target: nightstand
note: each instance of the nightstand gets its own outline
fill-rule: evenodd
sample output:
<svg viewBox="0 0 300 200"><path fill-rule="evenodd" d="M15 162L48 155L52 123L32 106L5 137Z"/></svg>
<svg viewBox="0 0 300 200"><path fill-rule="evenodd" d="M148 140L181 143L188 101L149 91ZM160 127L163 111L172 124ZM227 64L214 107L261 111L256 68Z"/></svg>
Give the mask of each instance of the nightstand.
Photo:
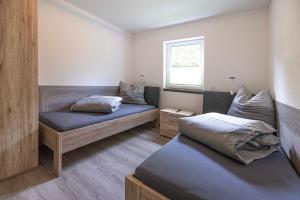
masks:
<svg viewBox="0 0 300 200"><path fill-rule="evenodd" d="M175 109L166 108L168 109L164 109L160 110L160 135L166 137L171 138L175 137L178 133L178 119L184 117L189 117L194 115L194 112L187 111Z"/></svg>

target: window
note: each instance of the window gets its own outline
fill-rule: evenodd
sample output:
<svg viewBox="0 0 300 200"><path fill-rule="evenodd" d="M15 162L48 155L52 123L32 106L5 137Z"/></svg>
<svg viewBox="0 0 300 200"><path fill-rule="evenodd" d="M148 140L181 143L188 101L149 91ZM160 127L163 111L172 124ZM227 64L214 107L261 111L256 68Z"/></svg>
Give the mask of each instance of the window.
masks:
<svg viewBox="0 0 300 200"><path fill-rule="evenodd" d="M164 66L165 64L164 73L164 80L165 84L164 87L168 89L180 89L199 90L203 90L203 83L204 61L204 37L194 38L164 42Z"/></svg>

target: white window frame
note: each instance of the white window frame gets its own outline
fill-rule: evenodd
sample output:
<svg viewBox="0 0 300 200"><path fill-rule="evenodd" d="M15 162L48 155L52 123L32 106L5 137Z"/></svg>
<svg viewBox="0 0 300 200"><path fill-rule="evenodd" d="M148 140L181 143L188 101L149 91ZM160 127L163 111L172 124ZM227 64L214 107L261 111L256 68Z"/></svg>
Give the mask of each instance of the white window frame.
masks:
<svg viewBox="0 0 300 200"><path fill-rule="evenodd" d="M170 81L170 58L171 54L170 51L172 47L187 45L199 44L199 40L200 41L204 44L204 49L205 47L205 38L206 37L202 36L201 37L197 37L182 39L169 41L165 41L163 45L164 45L164 88L167 89L179 89L184 90L184 89L188 90L192 90L201 91L204 89L204 62L202 67L201 65L201 84L199 85L176 84L171 84Z"/></svg>

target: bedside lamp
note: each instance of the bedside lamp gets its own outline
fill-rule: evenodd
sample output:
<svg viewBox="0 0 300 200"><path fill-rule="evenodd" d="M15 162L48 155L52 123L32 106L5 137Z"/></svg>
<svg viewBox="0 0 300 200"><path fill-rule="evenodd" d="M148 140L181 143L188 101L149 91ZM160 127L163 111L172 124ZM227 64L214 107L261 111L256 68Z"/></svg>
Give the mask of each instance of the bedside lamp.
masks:
<svg viewBox="0 0 300 200"><path fill-rule="evenodd" d="M140 74L138 78L138 83L143 84L145 84L144 75L142 74Z"/></svg>
<svg viewBox="0 0 300 200"><path fill-rule="evenodd" d="M234 93L234 89L235 81L236 77L232 76L227 77L231 80L231 86L230 93L233 97Z"/></svg>

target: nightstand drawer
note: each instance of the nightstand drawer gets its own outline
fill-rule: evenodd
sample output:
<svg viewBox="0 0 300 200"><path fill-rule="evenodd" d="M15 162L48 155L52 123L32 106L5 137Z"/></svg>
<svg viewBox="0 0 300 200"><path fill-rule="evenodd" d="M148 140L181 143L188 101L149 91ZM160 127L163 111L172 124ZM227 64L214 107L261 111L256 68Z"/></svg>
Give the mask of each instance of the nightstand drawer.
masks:
<svg viewBox="0 0 300 200"><path fill-rule="evenodd" d="M169 130L167 129L174 131L178 131L178 123L172 122L174 123L166 122L162 121L160 128L162 130Z"/></svg>
<svg viewBox="0 0 300 200"><path fill-rule="evenodd" d="M160 115L160 121L166 123L176 123L177 125L178 121L178 119L181 117L176 118L178 117L174 118L173 116L173 118L169 116L166 116Z"/></svg>

